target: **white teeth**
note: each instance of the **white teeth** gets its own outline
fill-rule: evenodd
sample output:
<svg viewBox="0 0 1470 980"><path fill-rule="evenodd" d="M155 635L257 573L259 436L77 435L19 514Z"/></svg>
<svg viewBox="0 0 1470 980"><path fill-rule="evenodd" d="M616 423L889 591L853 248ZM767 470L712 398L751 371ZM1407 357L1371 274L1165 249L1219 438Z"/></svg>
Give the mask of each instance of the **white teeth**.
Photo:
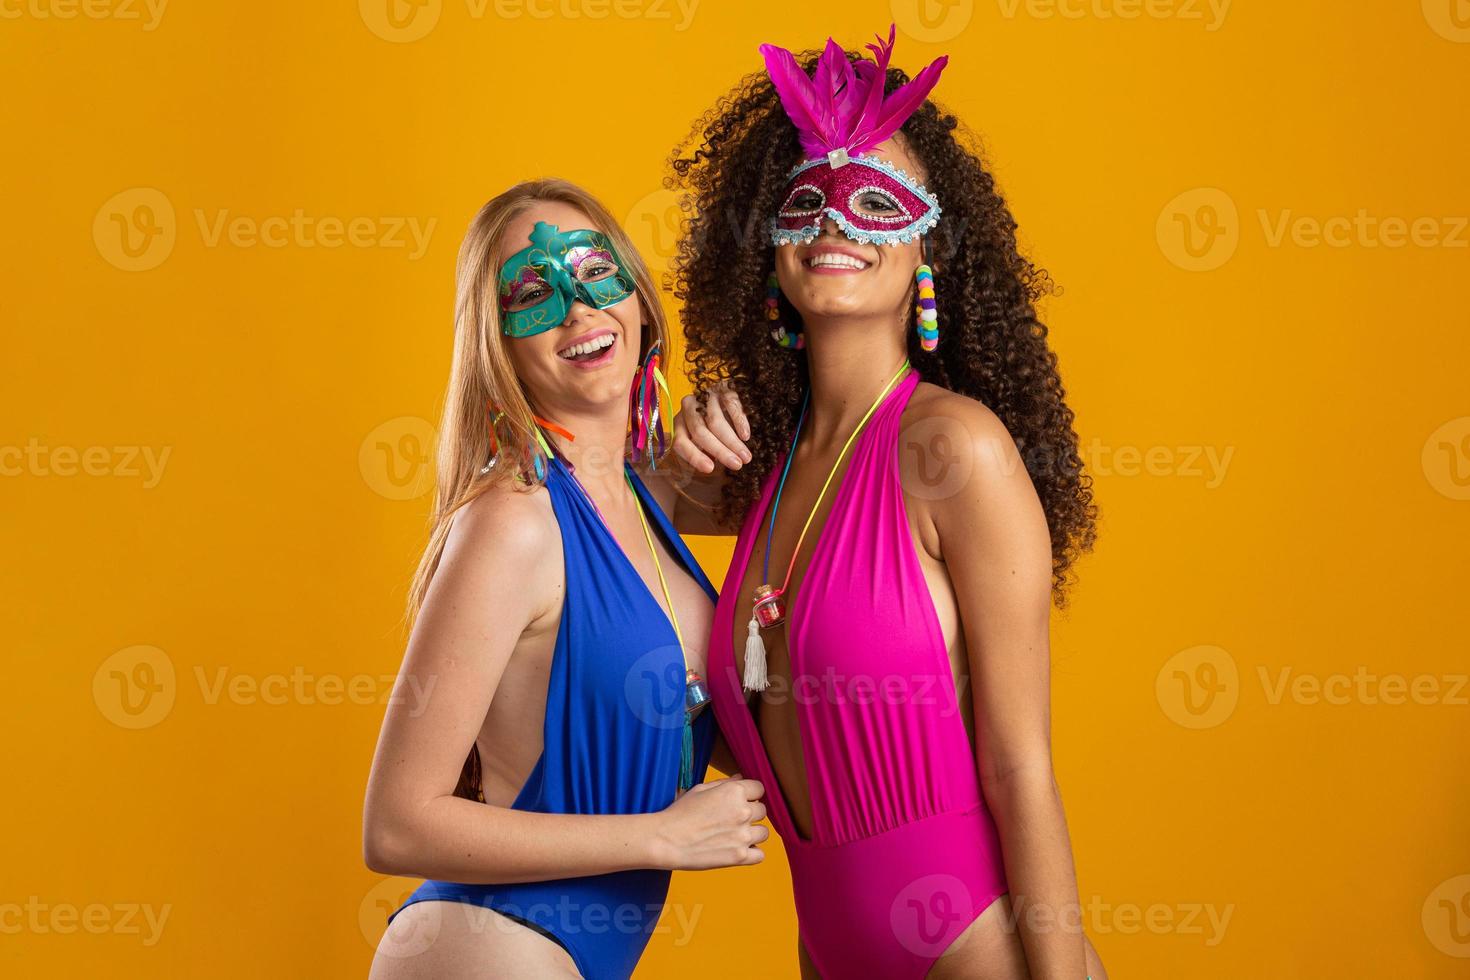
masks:
<svg viewBox="0 0 1470 980"><path fill-rule="evenodd" d="M823 267L846 268L860 270L867 268L869 263L844 254L830 252L816 255L807 260L807 267L812 268Z"/></svg>
<svg viewBox="0 0 1470 980"><path fill-rule="evenodd" d="M598 351L611 346L615 338L613 334L609 333L596 337L589 341L573 345L558 352L558 355L564 358L569 358Z"/></svg>

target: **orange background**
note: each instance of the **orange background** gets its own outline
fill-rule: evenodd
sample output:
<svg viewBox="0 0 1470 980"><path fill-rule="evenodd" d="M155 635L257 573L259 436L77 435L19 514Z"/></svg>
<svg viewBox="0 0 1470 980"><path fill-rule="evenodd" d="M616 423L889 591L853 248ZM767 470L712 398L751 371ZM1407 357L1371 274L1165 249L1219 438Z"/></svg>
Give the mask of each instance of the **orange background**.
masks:
<svg viewBox="0 0 1470 980"><path fill-rule="evenodd" d="M36 976L356 976L365 973L384 915L410 883L380 880L360 863L361 798L388 682L401 657L404 589L425 535L428 442L448 371L453 254L475 208L518 178L558 173L600 194L660 267L673 244L662 165L692 119L757 61L758 42L859 44L897 18L899 63L913 70L945 51L953 61L935 95L979 131L1032 254L1066 289L1045 306L1103 510L1100 544L1055 631L1055 755L1075 846L1085 920L1114 977L1460 977L1470 968L1470 695L1463 624L1470 479L1467 315L1470 17L1465 2L1207 4L1202 0L893 0L811 5L659 0L364 0L360 3L166 4L160 17L137 1L2 0L0 23L4 299L0 393L6 678L0 716L7 782L0 853L0 972ZM672 897L696 928L654 936L640 977L793 975L794 924L779 846L763 867L677 876ZM730 542L700 539L695 551L718 581Z"/></svg>

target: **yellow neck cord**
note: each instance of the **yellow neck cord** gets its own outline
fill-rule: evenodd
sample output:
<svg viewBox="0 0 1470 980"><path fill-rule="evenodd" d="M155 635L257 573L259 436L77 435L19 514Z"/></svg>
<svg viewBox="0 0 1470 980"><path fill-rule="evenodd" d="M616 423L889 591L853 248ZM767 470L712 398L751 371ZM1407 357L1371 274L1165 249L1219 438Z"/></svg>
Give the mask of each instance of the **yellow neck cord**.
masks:
<svg viewBox="0 0 1470 980"><path fill-rule="evenodd" d="M906 371L910 363L907 357L877 397L848 438L836 459L816 499L799 536L779 593L784 595L789 584L792 573L804 539L827 491L848 451L872 415ZM775 517L773 513L767 537L773 533ZM795 453L795 441L790 452Z"/></svg>
<svg viewBox="0 0 1470 980"><path fill-rule="evenodd" d="M633 495L648 546L656 567L659 580L667 605L669 618L674 630L687 668L687 656L677 616L669 587L659 558L651 528L646 517L642 502L630 478L625 473L625 478Z"/></svg>

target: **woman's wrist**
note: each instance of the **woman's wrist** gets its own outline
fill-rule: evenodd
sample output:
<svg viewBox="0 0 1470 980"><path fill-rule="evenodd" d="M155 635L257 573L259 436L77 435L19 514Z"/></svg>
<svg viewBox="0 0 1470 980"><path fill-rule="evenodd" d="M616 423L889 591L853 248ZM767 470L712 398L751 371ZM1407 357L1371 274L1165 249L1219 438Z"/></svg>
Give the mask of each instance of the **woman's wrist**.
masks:
<svg viewBox="0 0 1470 980"><path fill-rule="evenodd" d="M634 822L632 840L639 863L638 867L660 870L674 870L673 848L663 831L663 813L652 813L632 815L628 818Z"/></svg>

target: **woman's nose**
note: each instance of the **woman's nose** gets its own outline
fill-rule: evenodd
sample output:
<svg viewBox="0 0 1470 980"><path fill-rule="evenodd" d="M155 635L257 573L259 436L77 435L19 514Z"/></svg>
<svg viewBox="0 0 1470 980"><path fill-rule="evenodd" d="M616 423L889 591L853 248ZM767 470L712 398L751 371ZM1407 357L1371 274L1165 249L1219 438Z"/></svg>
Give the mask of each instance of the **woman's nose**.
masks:
<svg viewBox="0 0 1470 980"><path fill-rule="evenodd" d="M575 300L571 305L563 321L563 326L575 326L591 317L595 309L579 300Z"/></svg>

